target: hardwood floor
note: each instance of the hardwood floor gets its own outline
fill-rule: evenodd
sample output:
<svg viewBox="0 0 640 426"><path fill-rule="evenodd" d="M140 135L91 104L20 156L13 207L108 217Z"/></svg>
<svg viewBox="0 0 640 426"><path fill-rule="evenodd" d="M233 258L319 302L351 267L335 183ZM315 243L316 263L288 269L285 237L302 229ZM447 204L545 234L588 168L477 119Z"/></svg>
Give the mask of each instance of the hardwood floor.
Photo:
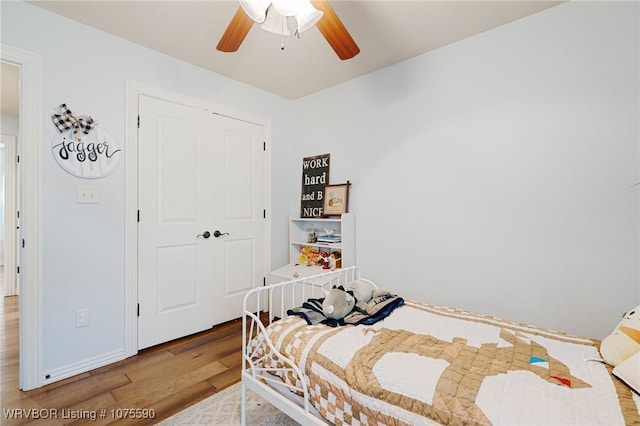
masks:
<svg viewBox="0 0 640 426"><path fill-rule="evenodd" d="M241 319L217 326L208 331L144 350L134 357L34 390L23 392L18 389L18 296L4 297L0 317L4 318L0 332L0 405L2 409L0 424L14 425L34 423L45 425L120 424L153 424L239 381L241 364ZM122 419L126 409L154 410L154 419ZM29 415L52 415L46 421L25 418ZM21 419L8 419L12 413L13 417L23 415ZM95 421L91 419L92 412L98 417ZM141 410L137 413L143 415L150 412ZM104 420L100 413L105 413Z"/></svg>

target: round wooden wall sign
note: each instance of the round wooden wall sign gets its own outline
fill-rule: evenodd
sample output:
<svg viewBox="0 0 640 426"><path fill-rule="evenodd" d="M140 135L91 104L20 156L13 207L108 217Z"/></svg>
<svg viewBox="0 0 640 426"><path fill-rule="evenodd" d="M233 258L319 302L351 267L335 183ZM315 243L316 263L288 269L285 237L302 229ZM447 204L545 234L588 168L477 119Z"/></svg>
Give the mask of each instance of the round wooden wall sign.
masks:
<svg viewBox="0 0 640 426"><path fill-rule="evenodd" d="M111 173L115 168L120 158L122 151L115 139L100 127L96 127L88 134L84 134L78 139L73 136L73 132L66 132L58 134L52 139L52 153L58 164L69 173L80 178L101 178Z"/></svg>

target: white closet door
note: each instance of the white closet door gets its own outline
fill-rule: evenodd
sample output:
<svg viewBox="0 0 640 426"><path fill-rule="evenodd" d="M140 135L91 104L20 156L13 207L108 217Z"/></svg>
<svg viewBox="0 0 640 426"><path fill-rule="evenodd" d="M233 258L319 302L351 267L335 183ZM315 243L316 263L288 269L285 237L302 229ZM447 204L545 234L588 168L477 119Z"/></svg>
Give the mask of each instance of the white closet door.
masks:
<svg viewBox="0 0 640 426"><path fill-rule="evenodd" d="M262 218L264 192L262 184L264 169L261 126L213 114L207 111L152 98L140 96L139 160L139 257L138 298L139 302L138 345L140 349L207 329L213 325L240 317L244 292L261 283L263 274L264 230L265 222Z"/></svg>

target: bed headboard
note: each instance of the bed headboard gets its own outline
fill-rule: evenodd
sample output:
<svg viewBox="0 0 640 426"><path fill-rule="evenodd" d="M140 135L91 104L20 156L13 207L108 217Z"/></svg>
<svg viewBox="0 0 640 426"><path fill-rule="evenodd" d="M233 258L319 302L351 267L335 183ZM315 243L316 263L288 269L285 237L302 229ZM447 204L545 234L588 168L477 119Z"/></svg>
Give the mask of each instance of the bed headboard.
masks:
<svg viewBox="0 0 640 426"><path fill-rule="evenodd" d="M302 277L253 289L245 295L243 307L244 314L254 314L260 317L268 312L269 324L276 318L284 318L287 314L287 310L301 305L310 298L319 298L324 297L326 292L334 286L343 286L352 281L361 278L359 269L356 265L310 276Z"/></svg>

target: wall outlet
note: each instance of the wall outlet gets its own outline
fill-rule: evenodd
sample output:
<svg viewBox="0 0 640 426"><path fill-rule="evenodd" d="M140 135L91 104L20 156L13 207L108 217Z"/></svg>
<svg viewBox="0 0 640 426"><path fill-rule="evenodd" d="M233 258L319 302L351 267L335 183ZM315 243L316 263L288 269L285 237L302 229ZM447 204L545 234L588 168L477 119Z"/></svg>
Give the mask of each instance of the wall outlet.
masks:
<svg viewBox="0 0 640 426"><path fill-rule="evenodd" d="M98 203L98 193L96 187L77 187L77 203Z"/></svg>
<svg viewBox="0 0 640 426"><path fill-rule="evenodd" d="M81 309L76 312L76 326L77 328L81 327L85 327L89 325L90 321L90 313L89 309Z"/></svg>

